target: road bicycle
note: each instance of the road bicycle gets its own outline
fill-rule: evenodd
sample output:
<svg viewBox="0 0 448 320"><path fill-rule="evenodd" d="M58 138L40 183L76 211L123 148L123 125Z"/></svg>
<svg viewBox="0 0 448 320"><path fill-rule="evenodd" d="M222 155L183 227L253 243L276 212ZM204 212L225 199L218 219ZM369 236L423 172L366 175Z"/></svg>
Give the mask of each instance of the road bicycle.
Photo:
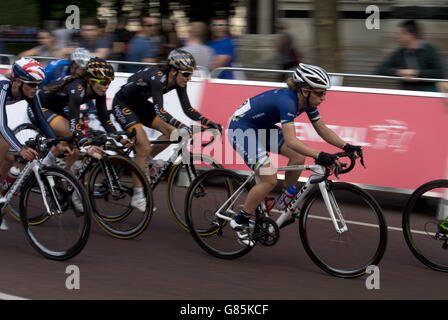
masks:
<svg viewBox="0 0 448 320"><path fill-rule="evenodd" d="M441 179L428 182L422 185L413 192L408 200L403 212L402 225L404 237L409 248L416 258L428 267L438 271L448 272L448 179Z"/></svg>
<svg viewBox="0 0 448 320"><path fill-rule="evenodd" d="M81 152L80 157L80 167L75 177L85 186L92 208L93 217L98 224L107 234L120 239L130 239L139 236L148 227L153 211L153 195L147 178L135 162L128 158L120 155L111 155L105 152L99 160L85 152ZM93 145L103 147L108 143L115 143L116 138L126 136L130 139L134 138L135 132L130 132L121 131L110 134L100 131L93 131L84 146ZM133 193L133 186L137 183L143 187L143 193L146 198L146 207L143 212L130 206ZM19 140L24 140L29 136L37 134L38 130L33 124L23 124L15 129L15 133ZM9 210L13 217L19 220L19 216L13 206L9 206Z"/></svg>
<svg viewBox="0 0 448 320"><path fill-rule="evenodd" d="M16 179L4 196L0 198L1 215L3 219L5 209L10 207L10 203L15 194L19 195L19 209L18 213L28 241L35 250L46 258L57 260L66 260L74 257L81 252L88 240L90 232L90 218L91 206L84 188L72 174L56 166L48 166L42 165L41 160L53 143L60 141L68 141L68 138L55 138L47 139L42 136L37 136L34 140L27 141L26 145L36 150L39 155L34 161L22 161L25 165ZM79 210L74 209L73 198L78 199Z"/></svg>
<svg viewBox="0 0 448 320"><path fill-rule="evenodd" d="M212 144L215 140L218 133L216 129L202 127L194 125L190 127L193 134L191 139L184 138L173 141L167 140L152 140L151 144L168 143L172 144L177 143L174 147L169 158L159 170L154 177L148 177L152 191L158 186L161 181L166 180L166 190L169 209L175 220L181 228L188 232L189 231L183 211L183 207L187 189L200 172L214 168L222 168L221 164L210 156L192 151L189 147L194 145L194 141L199 137L201 138L200 145L204 148ZM106 146L105 150L115 152L130 157L134 151L133 148L125 148L112 144ZM212 133L211 137L207 137L208 134L201 136L207 132Z"/></svg>
<svg viewBox="0 0 448 320"><path fill-rule="evenodd" d="M369 265L377 265L383 257L387 243L387 225L379 205L371 195L357 186L343 182L333 182L327 179L332 172L319 165L297 165L277 168L278 171L302 170L310 170L314 172L285 210L282 210L275 221L272 217L274 210L269 197L257 208L255 218L249 221L249 235L255 243L259 243L264 246L272 246L278 242L281 229L298 219L300 239L308 255L317 266L332 275L345 278L352 278L364 275ZM189 187L185 201L186 220L192 236L202 249L212 256L225 259L233 259L243 256L253 249L253 246L247 246L240 242L235 231L231 229L229 222L240 212L248 192L255 183L256 177L254 171L245 179L233 171L224 169L213 169L198 176ZM355 166L355 160L346 153L337 153L338 157L348 157L351 164L343 169L335 168L335 175L348 172Z"/></svg>

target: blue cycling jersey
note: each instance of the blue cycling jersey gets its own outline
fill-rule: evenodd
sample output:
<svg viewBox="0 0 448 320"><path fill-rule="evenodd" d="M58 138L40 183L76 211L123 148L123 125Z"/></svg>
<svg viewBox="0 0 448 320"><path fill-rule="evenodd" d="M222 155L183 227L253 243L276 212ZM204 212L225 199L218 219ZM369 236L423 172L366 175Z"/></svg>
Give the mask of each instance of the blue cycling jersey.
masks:
<svg viewBox="0 0 448 320"><path fill-rule="evenodd" d="M69 60L55 60L46 66L44 70L45 74L45 78L42 82L42 87L43 87L51 83L53 80L70 75L70 71L71 61Z"/></svg>
<svg viewBox="0 0 448 320"><path fill-rule="evenodd" d="M254 128L269 128L277 123L281 123L282 125L294 123L294 118L300 115L301 113L306 112L311 122L317 121L321 118L317 108L313 107L308 107L298 110L298 98L296 90L283 89L276 89L264 92L245 101L234 114L232 120L235 121L241 121L252 124Z"/></svg>

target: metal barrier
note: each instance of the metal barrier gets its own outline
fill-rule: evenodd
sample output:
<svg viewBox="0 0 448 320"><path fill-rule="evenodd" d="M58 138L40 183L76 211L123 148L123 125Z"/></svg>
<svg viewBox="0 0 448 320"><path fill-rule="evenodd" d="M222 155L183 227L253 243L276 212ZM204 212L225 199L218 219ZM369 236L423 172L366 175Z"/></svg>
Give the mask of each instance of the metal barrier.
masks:
<svg viewBox="0 0 448 320"><path fill-rule="evenodd" d="M250 68L230 67L221 67L213 70L210 74L211 78L217 78L224 70L235 71L263 72L279 73L283 73L285 74L294 72L294 70L287 70L265 69ZM371 78L382 79L401 80L406 79L403 77L393 76L371 75L356 74L344 73L328 73L330 76L349 77ZM448 79L419 78L411 78L411 80L429 82L448 82Z"/></svg>

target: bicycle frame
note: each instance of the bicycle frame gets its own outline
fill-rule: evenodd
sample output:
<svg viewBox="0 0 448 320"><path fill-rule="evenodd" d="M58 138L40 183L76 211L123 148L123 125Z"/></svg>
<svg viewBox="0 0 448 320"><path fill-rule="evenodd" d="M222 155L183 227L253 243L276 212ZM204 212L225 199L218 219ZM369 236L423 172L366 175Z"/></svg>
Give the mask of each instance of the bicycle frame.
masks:
<svg viewBox="0 0 448 320"><path fill-rule="evenodd" d="M281 215L277 218L276 222L279 228L289 219L296 209L303 201L314 187L316 181L321 180L324 175L324 170L322 166L316 165L296 165L276 168L279 171L293 171L304 170L313 171L314 173L296 195L294 199L291 201L286 209L282 211ZM342 234L348 230L347 224L343 218L340 210L332 193L328 194L326 179L317 183L324 200L328 212L337 233ZM224 220L230 221L234 218L221 213L224 207L225 207L232 201L228 208L232 207L235 201L239 196L244 187L256 177L255 172L252 172L244 182L231 196L215 213L217 217ZM264 202L261 203L263 211L266 212ZM231 212L236 215L236 212L232 211Z"/></svg>
<svg viewBox="0 0 448 320"><path fill-rule="evenodd" d="M40 178L39 170L41 163L40 161L35 159L34 161L28 162L24 168L21 172L19 176L8 191L4 196L0 198L0 204L8 204L13 196L22 185L26 178L33 172L39 185L43 202L47 211L47 214L51 215L55 214L51 210L49 205L47 201L47 196L46 191L43 180ZM2 214L4 209L7 205L3 205L2 210ZM51 189L53 187L50 183Z"/></svg>

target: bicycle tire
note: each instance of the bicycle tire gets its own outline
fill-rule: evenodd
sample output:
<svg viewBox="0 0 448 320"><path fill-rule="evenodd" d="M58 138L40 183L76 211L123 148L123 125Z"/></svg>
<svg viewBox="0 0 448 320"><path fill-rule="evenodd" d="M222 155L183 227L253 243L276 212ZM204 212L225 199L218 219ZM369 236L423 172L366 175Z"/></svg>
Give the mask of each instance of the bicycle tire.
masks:
<svg viewBox="0 0 448 320"><path fill-rule="evenodd" d="M12 131L21 144L24 145L26 141L34 137L39 134L42 134L41 130L31 123L24 123L18 126ZM17 208L20 206L20 202L15 203L14 197L10 203L5 207L6 212L8 212L15 220L19 222L21 221L20 217L20 213ZM36 217L32 223L36 225L45 221L44 219L40 219Z"/></svg>
<svg viewBox="0 0 448 320"><path fill-rule="evenodd" d="M87 192L92 205L92 213L95 220L104 231L111 236L120 239L131 239L140 235L148 226L153 214L153 197L151 188L145 175L137 165L132 161L119 155L107 156L106 161L110 163L118 175L125 174L119 178L123 190L111 196L109 184L104 184L104 174L101 178L102 171L102 167L99 162L94 165L90 172L87 182ZM133 185L132 174L139 180L143 187L147 205L143 213L136 209L130 206L130 201L133 191L132 187ZM99 199L107 201L107 211L103 209ZM129 202L123 201L129 195Z"/></svg>
<svg viewBox="0 0 448 320"><path fill-rule="evenodd" d="M51 192L52 188L57 196L57 203L63 212L53 214L48 217L45 222L38 225L28 223L33 215L42 216L42 211L46 210L42 202L40 207L38 202L42 201L41 194L37 195L31 190L39 186L36 178L33 174L29 176L24 184L21 192L20 205L21 222L24 228L27 240L35 250L48 259L62 261L70 259L80 253L87 243L90 233L90 217L91 207L85 189L73 175L65 170L58 167L50 166L38 169L41 176L44 182L50 206L54 209L57 206L53 197L48 196ZM72 194L76 194L82 206L81 211L76 211L72 203ZM51 189L48 181L54 181Z"/></svg>
<svg viewBox="0 0 448 320"><path fill-rule="evenodd" d="M179 162L173 166L169 174L167 182L167 196L170 213L172 214L175 220L183 230L189 232L187 224L185 220L185 215L182 211L185 193L180 192L184 189L187 190L192 181L190 176L185 171L185 163ZM210 165L214 168L222 168L222 165L220 164L214 159L206 155L198 154L190 154L190 165L193 166L194 170L203 169L204 164ZM193 163L197 161L201 161L206 162L198 166ZM176 199L181 198L182 205L176 204ZM175 184L180 187L175 188ZM181 179L186 181L179 182Z"/></svg>
<svg viewBox="0 0 448 320"><path fill-rule="evenodd" d="M324 271L334 276L345 278L354 278L364 275L369 266L376 266L381 260L385 252L387 244L387 225L378 202L369 193L354 185L342 182L334 183L330 182L327 186L330 198L332 194L335 199L339 199L337 203L347 224L348 230L341 234L337 233L332 221L328 215L328 211L323 201L319 188L316 187L305 201L299 220L299 232L302 243L307 253L313 262ZM348 252L350 248L354 248L353 252ZM350 245L343 248L342 245ZM318 249L319 245L323 246Z"/></svg>
<svg viewBox="0 0 448 320"><path fill-rule="evenodd" d="M231 229L230 224L221 219L217 219L213 213L234 193L244 180L240 176L233 172L225 169L218 168L203 172L193 181L187 192L185 203L186 222L192 236L196 243L205 251L212 256L223 259L235 259L245 255L253 249L253 246L247 246L242 244L237 241L238 237L235 231ZM243 204L239 202L231 209L239 214L239 208L238 204ZM246 185L245 192L250 191L250 186ZM227 207L224 213L229 215L229 207ZM207 192L203 191L207 188Z"/></svg>
<svg viewBox="0 0 448 320"><path fill-rule="evenodd" d="M437 212L440 208L446 210L444 215L448 214L448 199L445 198L448 191L448 180L444 179L430 181L422 185L413 192L407 202L403 212L402 221L403 234L407 245L412 253L421 263L434 270L444 272L448 272L448 247L443 247L448 243L441 244L441 239L436 238L437 234L447 239L448 232L439 228L442 218L437 216Z"/></svg>

